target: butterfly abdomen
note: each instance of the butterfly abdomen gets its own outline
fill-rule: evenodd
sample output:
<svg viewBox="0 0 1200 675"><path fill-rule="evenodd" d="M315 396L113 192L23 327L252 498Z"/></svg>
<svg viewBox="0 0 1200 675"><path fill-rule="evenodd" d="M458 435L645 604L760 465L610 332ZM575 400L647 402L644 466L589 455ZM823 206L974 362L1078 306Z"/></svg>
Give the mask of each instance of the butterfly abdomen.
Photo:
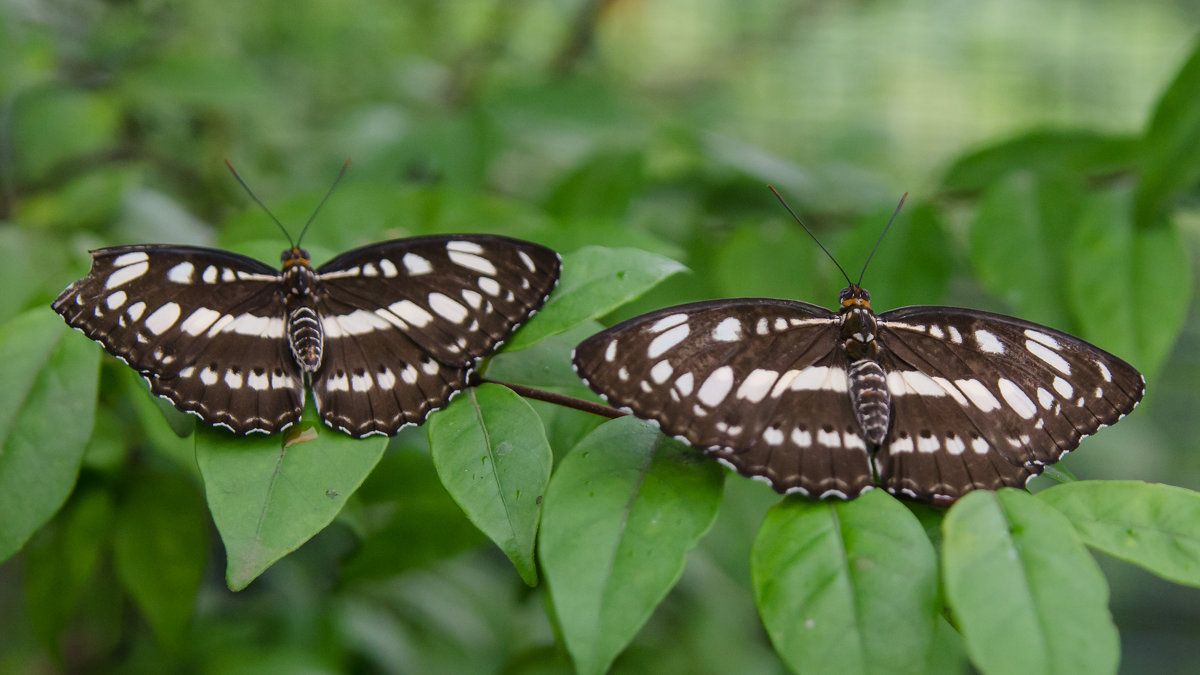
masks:
<svg viewBox="0 0 1200 675"><path fill-rule="evenodd" d="M856 419L865 439L876 446L882 445L888 431L891 409L891 395L887 385L886 375L877 361L864 359L852 363L848 371L849 383L849 391Z"/></svg>
<svg viewBox="0 0 1200 675"><path fill-rule="evenodd" d="M305 372L315 372L320 366L323 359L323 348L324 336L321 322L315 307L315 300L312 292L315 282L313 270L305 262L288 266L285 261L284 281L288 290L286 302L287 312L287 333L291 350L298 364Z"/></svg>
<svg viewBox="0 0 1200 675"><path fill-rule="evenodd" d="M869 297L865 291L846 288L842 296L842 319L841 336L845 352L851 363L847 371L849 394L857 423L867 441L877 446L883 443L887 434L891 413L891 396L885 372L878 361L879 347L876 337L878 326L877 320L870 308Z"/></svg>

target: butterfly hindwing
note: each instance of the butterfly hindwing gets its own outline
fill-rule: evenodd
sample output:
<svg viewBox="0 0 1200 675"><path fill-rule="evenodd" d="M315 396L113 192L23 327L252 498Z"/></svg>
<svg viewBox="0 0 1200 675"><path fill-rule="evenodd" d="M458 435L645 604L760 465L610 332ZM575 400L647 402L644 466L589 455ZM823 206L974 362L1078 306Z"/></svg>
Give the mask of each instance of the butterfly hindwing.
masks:
<svg viewBox="0 0 1200 675"><path fill-rule="evenodd" d="M195 414L207 423L225 426L238 433L253 431L276 432L299 418L303 405L304 381L284 342L278 271L256 260L221 250L182 246L124 246L95 250L90 274L66 288L52 306L71 325L140 372L148 381L153 392L172 401L180 409Z"/></svg>
<svg viewBox="0 0 1200 675"><path fill-rule="evenodd" d="M356 436L371 433L391 434L407 424L419 424L433 410L443 407L452 395L463 388L476 361L492 352L542 306L558 280L560 266L559 255L547 248L523 241L492 235L437 235L390 241L346 252L316 269L321 290L318 307L324 329L326 361L313 378L313 389L323 420Z"/></svg>
<svg viewBox="0 0 1200 675"><path fill-rule="evenodd" d="M797 491L816 496L831 494L854 497L872 484L867 447L856 430L854 414L846 402L846 357L836 346L838 315L818 306L786 300L746 299L709 301L678 306L640 316L607 329L578 345L572 358L579 376L613 405L631 410L636 416L655 421L666 433L680 438L747 475L765 480L781 491Z"/></svg>
<svg viewBox="0 0 1200 675"><path fill-rule="evenodd" d="M883 349L893 398L893 424L879 457L881 479L888 488L925 500L954 500L970 489L1022 485L1074 448L1085 437L1117 421L1132 410L1144 393L1144 378L1128 363L1069 334L1011 317L979 311L944 307L909 307L880 314L879 342Z"/></svg>

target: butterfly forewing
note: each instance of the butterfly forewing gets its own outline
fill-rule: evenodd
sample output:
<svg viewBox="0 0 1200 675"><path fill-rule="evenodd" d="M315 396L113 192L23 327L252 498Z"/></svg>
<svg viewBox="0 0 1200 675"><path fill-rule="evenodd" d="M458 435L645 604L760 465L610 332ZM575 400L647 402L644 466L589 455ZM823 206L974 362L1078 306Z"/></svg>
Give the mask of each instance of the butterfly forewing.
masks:
<svg viewBox="0 0 1200 675"><path fill-rule="evenodd" d="M949 307L909 307L880 314L879 340L893 398L893 425L877 459L886 488L917 499L951 501L972 489L1022 485L1078 445L1082 439L1128 414L1142 397L1145 382L1139 372L1120 359L1071 335L1040 325L997 314Z"/></svg>
<svg viewBox="0 0 1200 675"><path fill-rule="evenodd" d="M781 491L797 491L814 496L837 494L848 498L873 485L866 445L857 429L853 412L847 404L846 356L836 346L839 316L819 306L784 300L751 299L702 302L657 311L619 324L582 342L572 358L578 374L609 402L659 424L664 431L702 449L746 475L763 479Z"/></svg>
<svg viewBox="0 0 1200 675"><path fill-rule="evenodd" d="M464 387L474 363L495 349L542 306L558 279L560 264L557 253L535 244L499 236L466 235L418 237L373 245L344 253L316 270L321 293L318 305L324 329L327 361L313 379L314 396L325 421L352 434L393 433L406 424L421 423L430 411L442 408L453 394Z"/></svg>
<svg viewBox="0 0 1200 675"><path fill-rule="evenodd" d="M152 390L210 424L225 426L239 433L254 431L276 432L299 419L303 403L304 381L284 341L278 271L256 260L224 251L186 246L122 246L92 251L93 262L89 275L68 287L52 306L71 325L146 376Z"/></svg>

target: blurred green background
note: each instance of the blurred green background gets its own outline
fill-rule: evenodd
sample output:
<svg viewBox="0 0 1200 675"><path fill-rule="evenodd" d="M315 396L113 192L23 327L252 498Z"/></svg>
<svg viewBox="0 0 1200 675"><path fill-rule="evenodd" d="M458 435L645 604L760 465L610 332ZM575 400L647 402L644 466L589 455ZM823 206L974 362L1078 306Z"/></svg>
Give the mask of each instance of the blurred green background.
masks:
<svg viewBox="0 0 1200 675"><path fill-rule="evenodd" d="M253 250L273 264L286 242L227 174L226 157L295 234L347 157L354 166L306 238L318 263L348 246L425 232L498 232L537 240L567 252L588 244L636 246L668 255L691 267L611 319L683 301L742 295L790 297L831 306L842 283L836 269L786 217L765 186L775 184L853 275L903 191L911 200L864 279L879 311L907 304L956 303L1014 313L1080 334L1142 367L1150 384L1144 404L1129 420L1087 442L1064 464L1080 478L1142 479L1200 488L1200 323L1191 301L1200 224L1196 136L1185 137L1176 184L1147 213L1144 135L1167 88L1196 50L1200 5L1182 1L799 2L714 0L192 1L3 1L0 10L0 322L49 300L86 270L87 248L128 243L196 243ZM223 557L186 449L142 429L125 370L106 364L97 428L75 491L59 516L0 568L0 673L73 671L543 673L570 671L546 616L542 589L525 588L507 561L473 529L440 487L418 432L401 435L338 521L239 594L223 587ZM783 673L758 621L749 587L749 546L775 494L760 484L730 478L718 523L691 557L681 582L614 667L619 672ZM1127 673L1200 671L1200 593L1104 558ZM196 566L200 590L160 599L160 614L150 621L119 554L123 512L173 508L195 527L178 531L179 559ZM1100 266L1098 249L1073 223L1127 207L1134 189L1133 243L1115 238L1118 255L1143 256L1127 277ZM1200 117L1200 85L1193 100L1175 101L1175 113Z"/></svg>

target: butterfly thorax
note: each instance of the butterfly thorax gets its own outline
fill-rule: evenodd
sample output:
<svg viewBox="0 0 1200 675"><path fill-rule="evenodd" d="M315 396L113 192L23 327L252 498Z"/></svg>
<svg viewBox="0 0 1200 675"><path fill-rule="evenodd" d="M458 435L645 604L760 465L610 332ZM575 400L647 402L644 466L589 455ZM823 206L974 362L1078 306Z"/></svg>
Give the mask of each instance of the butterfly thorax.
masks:
<svg viewBox="0 0 1200 675"><path fill-rule="evenodd" d="M323 332L316 308L316 276L309 263L308 253L302 249L292 248L282 254L284 288L286 288L285 302L289 343L294 357L302 369L307 372L314 372L321 366L323 351Z"/></svg>
<svg viewBox="0 0 1200 675"><path fill-rule="evenodd" d="M878 328L876 316L870 308L870 293L855 284L842 290L839 296L841 323L841 342L849 362L846 378L853 408L860 430L867 441L877 446L882 444L886 436L890 419L891 395L887 385L887 377L878 361L879 347L876 337Z"/></svg>

